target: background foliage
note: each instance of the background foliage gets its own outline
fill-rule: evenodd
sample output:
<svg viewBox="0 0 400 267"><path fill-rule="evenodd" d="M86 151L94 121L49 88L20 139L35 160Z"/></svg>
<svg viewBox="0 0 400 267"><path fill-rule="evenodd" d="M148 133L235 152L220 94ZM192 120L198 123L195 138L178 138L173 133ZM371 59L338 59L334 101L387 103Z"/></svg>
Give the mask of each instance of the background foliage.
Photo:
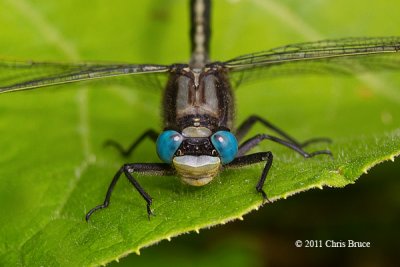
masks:
<svg viewBox="0 0 400 267"><path fill-rule="evenodd" d="M141 199L123 179L118 186L108 210L96 215L88 226L83 221L84 212L101 201L111 177L123 161L114 150L102 148L102 142L110 137L127 144L145 128L160 128L159 107L160 95L157 90L132 90L127 82L109 83L90 83L0 96L0 130L3 136L0 145L0 200L2 204L0 235L0 263L6 265L82 265L104 263L158 239L147 231L166 237L178 231L170 226L177 224L180 230L187 230L236 216L260 203L259 196L251 192L261 167L225 173L213 185L200 190L185 187L172 177L140 179L143 184L155 198L156 218L148 223ZM352 263L390 264L395 240L400 240L395 227L399 223L398 164L386 165L350 188L308 192L268 206L246 218L244 222L182 237L170 243L164 241L140 257L133 255L123 261L127 264L140 263L186 264L240 266L293 263L286 255L291 254L298 265L317 263L338 257ZM336 156L335 162L325 158L306 161L282 147L267 144L262 148L272 150L276 156L267 192L272 196L282 197L293 191L323 184L342 185L350 183L372 162L394 155L399 146L399 122L400 82L395 73L351 77L284 77L237 89L238 122L252 114L260 114L301 139L313 136L329 136L335 140L332 149ZM0 54L7 58L66 61L88 61L95 60L166 64L186 61L189 56L187 2L183 1L145 1L138 3L123 1L91 1L1 0L0 5ZM216 1L213 14L212 58L219 60L290 43L337 37L398 35L397 1L387 1L378 4L372 1L249 1ZM294 249L293 242L297 239L337 239L370 240L375 246L370 250L314 250ZM148 141L128 160L152 162L156 159L153 146ZM361 261L353 260L353 255L361 255ZM260 126L253 133L264 131Z"/></svg>

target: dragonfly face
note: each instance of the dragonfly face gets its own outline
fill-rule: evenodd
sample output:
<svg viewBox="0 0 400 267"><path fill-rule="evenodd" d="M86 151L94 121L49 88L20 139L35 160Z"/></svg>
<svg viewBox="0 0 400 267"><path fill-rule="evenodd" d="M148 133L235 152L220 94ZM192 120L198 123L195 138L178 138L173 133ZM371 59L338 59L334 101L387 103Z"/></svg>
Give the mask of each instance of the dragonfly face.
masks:
<svg viewBox="0 0 400 267"><path fill-rule="evenodd" d="M229 83L226 76L219 66L213 66L202 69L193 69L187 66L179 66L170 77L164 98L164 117L166 130L159 136L156 143L158 156L165 162L172 164L184 182L191 185L200 186L209 183L219 172L223 164L228 164L234 159L238 151L238 146L235 136L228 130L232 123L233 113L233 102Z"/></svg>
<svg viewBox="0 0 400 267"><path fill-rule="evenodd" d="M237 141L234 135L228 131L224 130L218 131L214 134L207 128L200 126L191 126L184 129L181 133L171 130L164 131L158 138L156 142L157 152L161 160L167 163L172 163L177 172L185 183L196 186L201 186L208 183L218 174L222 167L222 164L227 164L233 161L238 151L238 146Z"/></svg>

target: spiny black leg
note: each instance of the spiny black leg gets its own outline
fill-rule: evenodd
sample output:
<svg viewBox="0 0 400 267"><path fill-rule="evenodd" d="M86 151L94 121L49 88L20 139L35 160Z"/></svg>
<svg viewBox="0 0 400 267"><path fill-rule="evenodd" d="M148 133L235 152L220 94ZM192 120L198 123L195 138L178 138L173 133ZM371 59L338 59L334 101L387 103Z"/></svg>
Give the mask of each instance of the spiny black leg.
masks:
<svg viewBox="0 0 400 267"><path fill-rule="evenodd" d="M120 168L112 180L108 188L105 199L103 203L103 204L97 206L93 208L86 214L85 218L87 222L89 221L90 217L95 211L108 207L111 195L113 190L123 171L123 170L124 169Z"/></svg>
<svg viewBox="0 0 400 267"><path fill-rule="evenodd" d="M144 174L153 175L170 175L174 173L173 168L169 164L163 163L135 163L133 164L125 164L118 170L110 184L107 191L105 199L103 204L97 206L90 210L86 215L86 221L89 221L90 217L95 211L108 207L110 202L110 198L113 190L116 184L122 173L124 173L128 179L135 188L145 200L147 204L147 213L149 217L153 214L151 208L152 198L147 193L134 178L130 173L136 172Z"/></svg>
<svg viewBox="0 0 400 267"><path fill-rule="evenodd" d="M256 122L259 122L276 133L281 136L288 141L298 146L299 147L303 147L303 148L313 143L320 142L326 142L330 143L332 141L328 138L315 138L307 140L304 142L302 144L279 128L272 124L266 120L256 115L253 115L248 118L240 125L235 134L238 141L242 140L242 139L250 130Z"/></svg>
<svg viewBox="0 0 400 267"><path fill-rule="evenodd" d="M159 134L155 131L151 129L150 129L145 132L131 144L129 148L125 150L120 143L117 142L113 140L107 140L104 144L104 146L112 146L116 148L121 154L122 156L127 157L131 155L131 154L137 146L138 145L147 137L149 137L152 141L156 142L157 139Z"/></svg>
<svg viewBox="0 0 400 267"><path fill-rule="evenodd" d="M267 135L265 134L259 134L249 139L240 145L239 150L237 156L241 156L245 154L251 149L258 145L261 141L266 140L270 140L277 143L281 144L287 147L292 149L302 155L303 157L308 158L321 154L326 154L332 156L332 153L328 150L323 150L317 151L310 153L305 152L302 148L302 147L285 140L280 139L276 137Z"/></svg>
<svg viewBox="0 0 400 267"><path fill-rule="evenodd" d="M235 135L239 142L246 134L247 134L257 121L258 122L259 122L265 126L291 142L295 144L299 144L300 143L287 134L282 130L272 124L264 119L256 115L252 115L246 119L238 128Z"/></svg>
<svg viewBox="0 0 400 267"><path fill-rule="evenodd" d="M154 215L152 211L151 210L152 199L150 195L146 192L134 178L131 174L131 172L135 171L129 166L131 165L124 165L124 172L126 176L131 183L139 193L144 199L145 200L147 204L146 208L147 208L148 219L150 219L150 215Z"/></svg>
<svg viewBox="0 0 400 267"><path fill-rule="evenodd" d="M263 170L261 177L256 186L256 190L261 193L264 199L264 201L270 202L268 199L266 194L264 190L263 189L264 184L266 180L267 175L272 165L273 160L273 156L272 152L266 152L266 164Z"/></svg>
<svg viewBox="0 0 400 267"><path fill-rule="evenodd" d="M253 164L258 163L264 161L266 161L266 163L263 170L260 178L256 186L256 190L263 196L264 202L270 202L267 197L266 193L263 189L264 184L266 180L267 175L272 165L273 160L273 156L272 152L258 152L260 153L249 154L251 155L241 156L236 158L230 163L224 166L224 168L235 168Z"/></svg>

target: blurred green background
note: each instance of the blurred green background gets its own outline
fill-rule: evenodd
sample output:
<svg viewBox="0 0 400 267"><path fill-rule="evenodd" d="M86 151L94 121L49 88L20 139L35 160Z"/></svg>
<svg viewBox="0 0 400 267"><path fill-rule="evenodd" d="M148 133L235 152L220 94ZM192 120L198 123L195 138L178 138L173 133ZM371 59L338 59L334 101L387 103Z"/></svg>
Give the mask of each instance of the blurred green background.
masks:
<svg viewBox="0 0 400 267"><path fill-rule="evenodd" d="M277 202L247 216L241 221L178 237L141 251L141 256L131 255L112 266L304 266L397 266L396 255L400 238L399 193L400 164L398 159L395 163L385 163L372 170L355 184L339 189L312 190ZM64 61L93 60L168 64L174 62L186 62L189 56L187 0L135 2L124 1L98 1L0 0L0 54L10 58ZM382 2L355 0L264 1L260 0L234 1L218 0L214 2L211 54L213 59L224 60L243 54L259 51L291 43L338 37L399 35L399 2L392 0ZM346 93L338 87L354 85L358 93L368 99L371 93L360 83L349 78L315 77L308 78L284 77L261 85L245 87L237 91L238 117L239 122L250 114L263 114L274 122L281 121L285 129L292 125L304 138L313 134L307 126L307 114L321 110L321 114L330 114L330 106L346 100ZM120 93L121 106L113 114L102 111L114 108L106 102L112 97L105 87L90 92L93 121L108 123L100 135L93 135L94 153L102 151L101 144L105 138L115 136L115 132L121 132L122 143L130 142L134 131L150 126L156 128L160 124L158 106L160 96L151 92L134 92L121 88ZM78 95L73 94L74 88L70 87L60 90L47 90L7 96L8 102L19 101L23 107L15 110L23 116L33 110L36 116L48 116L51 127L62 128L65 122L76 121L76 114L63 109L64 104L74 107ZM347 240L370 241L372 245L370 249L324 248L296 248L293 243L297 240ZM5 137L1 148L16 156L23 148L32 149L25 144L26 133L19 133L21 142L18 149ZM43 135L39 129L50 129L32 119L23 127L31 129L30 138L39 142ZM82 148L77 134L75 144L66 143L59 153L72 153ZM279 93L286 88L293 91L293 97L287 101L295 106L281 105ZM154 155L146 152L152 146L148 143L137 151L143 161L153 161ZM319 90L326 90L331 94L332 102L319 101L312 95ZM131 113L127 117L135 121L122 130L119 121L115 121L115 115L124 118L126 110ZM309 94L312 107L296 102L296 94ZM17 201L23 201L24 192L13 192L13 181L9 181L9 194ZM371 92L391 97L396 101L397 92L381 89ZM45 137L50 140L60 140L60 136L49 131ZM31 167L28 158L16 172ZM39 99L51 94L52 102L44 103ZM341 127L342 132L350 131L350 121L347 127ZM38 157L37 164L48 162ZM251 92L264 98L253 98ZM45 154L46 147L37 149ZM58 168L53 176L61 175ZM398 80L393 82L394 87L400 84ZM267 113L268 105L274 113ZM15 125L15 132L23 126ZM14 110L3 105L3 110ZM305 115L303 121L299 121L300 115ZM80 163L81 154L75 160ZM5 224L9 218L2 217ZM57 29L44 22L43 18ZM136 104L134 109L129 102Z"/></svg>

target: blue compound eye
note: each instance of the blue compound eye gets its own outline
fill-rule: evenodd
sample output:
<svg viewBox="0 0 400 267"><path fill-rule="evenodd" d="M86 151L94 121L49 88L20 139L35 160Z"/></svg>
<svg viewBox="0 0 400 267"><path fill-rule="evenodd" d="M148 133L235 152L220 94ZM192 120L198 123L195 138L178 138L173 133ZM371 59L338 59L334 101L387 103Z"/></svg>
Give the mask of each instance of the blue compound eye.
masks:
<svg viewBox="0 0 400 267"><path fill-rule="evenodd" d="M238 146L236 138L231 132L225 131L218 131L211 136L211 141L215 148L218 152L220 156L221 160L223 164L226 164L232 161L235 157L238 151Z"/></svg>
<svg viewBox="0 0 400 267"><path fill-rule="evenodd" d="M174 155L177 150L181 144L183 140L183 136L179 133L175 131L171 130L167 130L167 131L162 132L159 136L156 142L156 145L157 153L159 157L162 161L167 163L171 163Z"/></svg>

